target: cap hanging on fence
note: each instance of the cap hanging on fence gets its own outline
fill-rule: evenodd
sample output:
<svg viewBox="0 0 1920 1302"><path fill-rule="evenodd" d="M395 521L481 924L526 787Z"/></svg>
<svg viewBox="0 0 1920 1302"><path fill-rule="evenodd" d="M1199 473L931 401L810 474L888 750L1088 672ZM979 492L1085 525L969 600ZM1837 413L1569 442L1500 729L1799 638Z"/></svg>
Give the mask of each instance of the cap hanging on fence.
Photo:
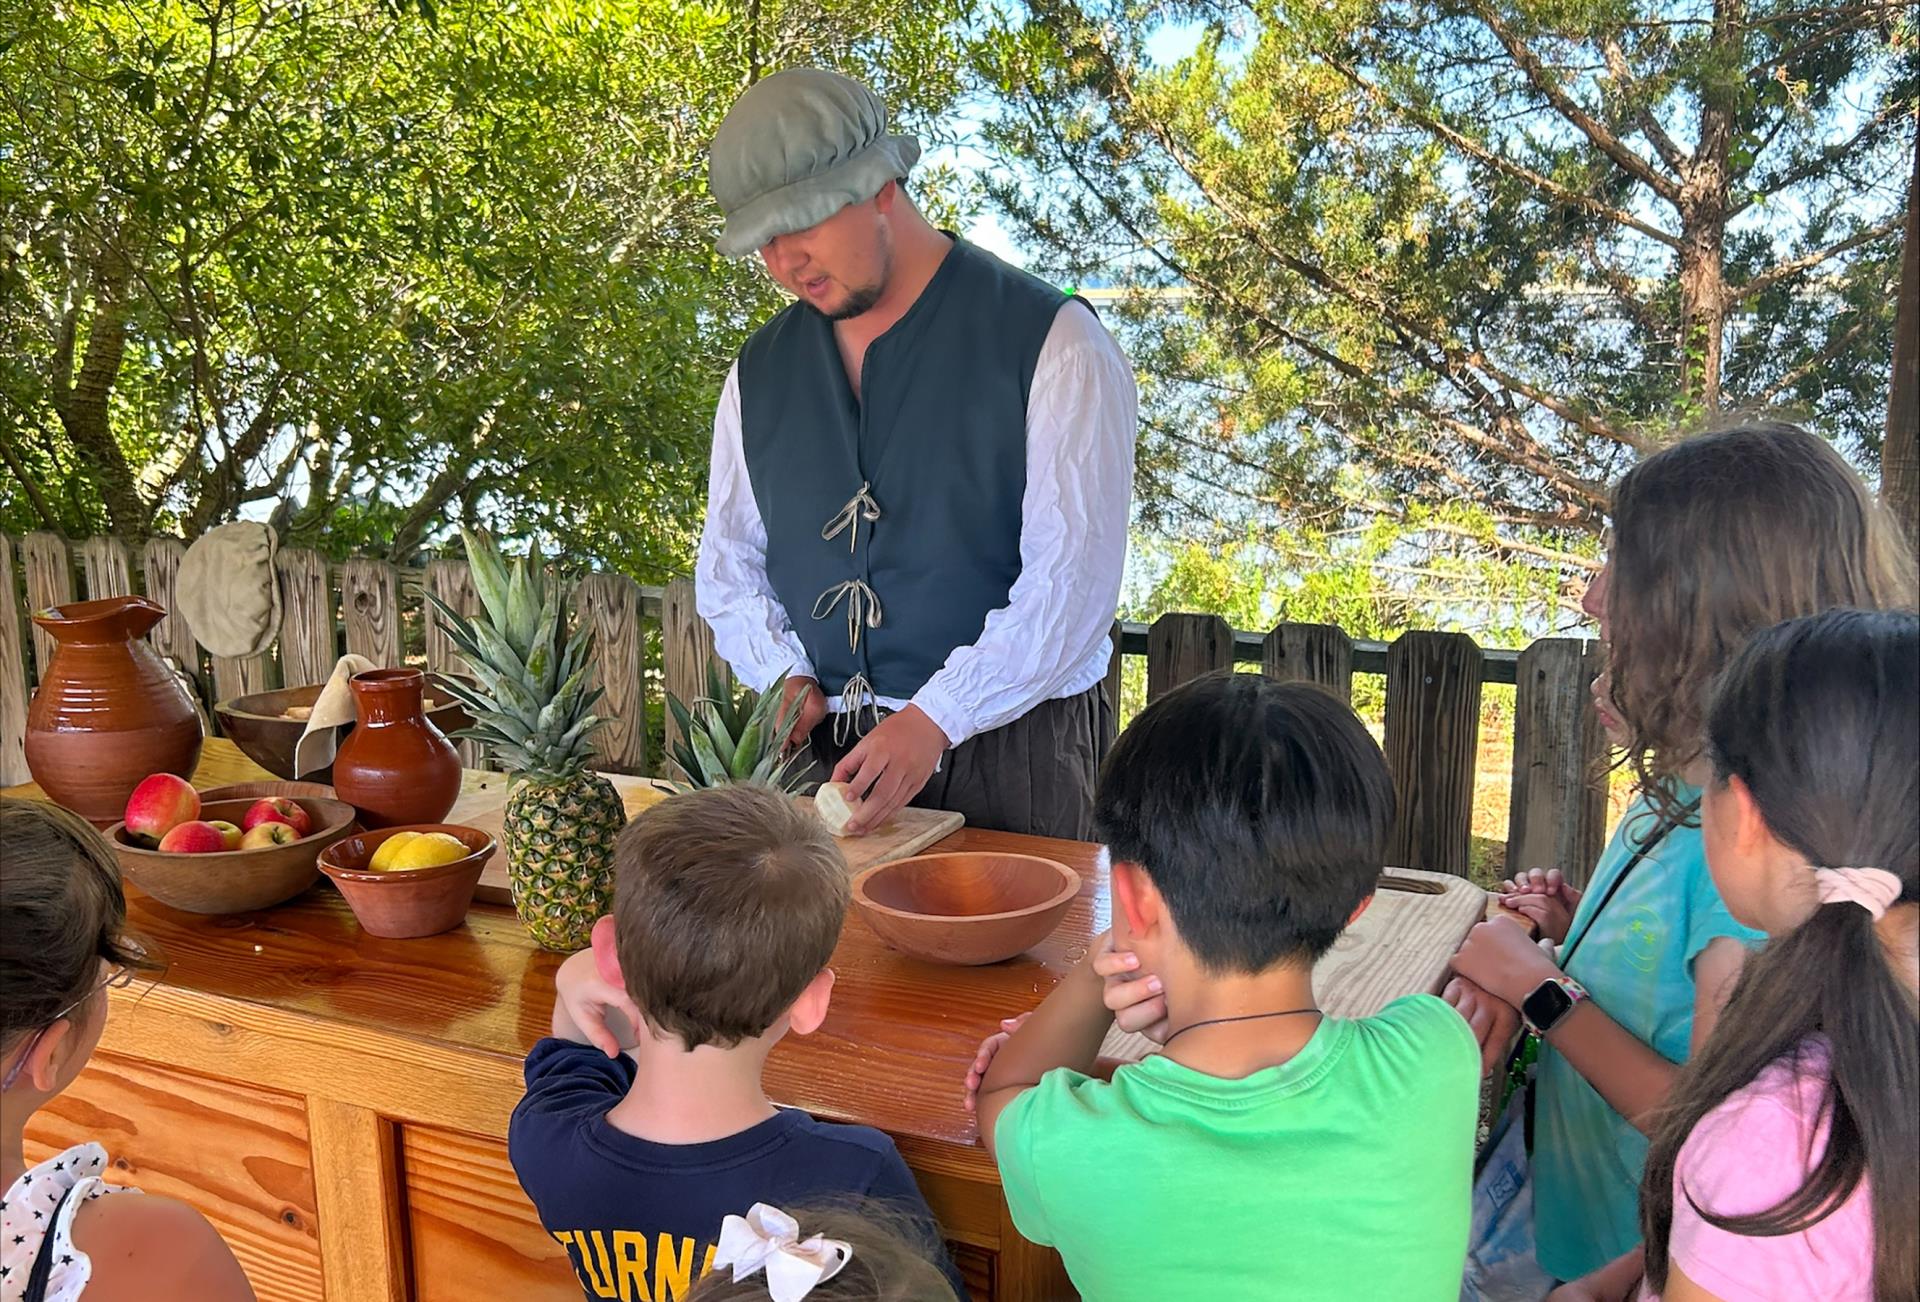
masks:
<svg viewBox="0 0 1920 1302"><path fill-rule="evenodd" d="M277 535L270 526L253 522L235 522L216 527L194 542L185 552L176 581L175 601L198 642L216 657L243 657L264 654L274 645L281 623L281 601L276 571Z"/></svg>

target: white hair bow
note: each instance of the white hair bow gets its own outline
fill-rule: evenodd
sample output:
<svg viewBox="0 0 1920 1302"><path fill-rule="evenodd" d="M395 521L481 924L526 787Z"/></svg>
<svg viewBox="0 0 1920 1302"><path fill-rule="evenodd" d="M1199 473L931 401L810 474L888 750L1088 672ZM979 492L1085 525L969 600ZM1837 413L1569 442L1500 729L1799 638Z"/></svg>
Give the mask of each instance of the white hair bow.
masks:
<svg viewBox="0 0 1920 1302"><path fill-rule="evenodd" d="M785 1212L765 1203L754 1203L746 1216L726 1215L712 1261L715 1267L731 1266L736 1283L764 1269L772 1302L801 1302L814 1287L836 1276L853 1256L851 1244L815 1235L801 1241L797 1222Z"/></svg>

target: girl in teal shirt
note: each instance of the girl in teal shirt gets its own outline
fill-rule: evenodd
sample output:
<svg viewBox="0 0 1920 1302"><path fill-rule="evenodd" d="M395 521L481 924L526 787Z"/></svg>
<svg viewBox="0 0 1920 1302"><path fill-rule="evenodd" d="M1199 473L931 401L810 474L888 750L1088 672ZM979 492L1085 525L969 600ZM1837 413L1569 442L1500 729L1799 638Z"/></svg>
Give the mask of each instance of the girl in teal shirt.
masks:
<svg viewBox="0 0 1920 1302"><path fill-rule="evenodd" d="M1536 1253L1542 1269L1563 1281L1593 1271L1638 1242L1637 1193L1650 1130L1683 1064L1705 1039L1750 946L1762 938L1729 915L1706 869L1697 817L1708 684L1751 634L1784 620L1837 607L1910 607L1915 601L1915 570L1896 530L1848 464L1824 440L1792 425L1754 423L1686 440L1650 457L1625 475L1614 495L1611 555L1583 602L1608 646L1608 675L1596 687L1597 703L1640 789L1583 893L1552 874L1533 873L1512 884L1506 902L1560 948L1557 961L1503 918L1476 926L1454 962L1458 978L1447 995L1476 1029L1489 1067L1502 1059L1529 995L1547 1020L1534 1084L1533 1167Z"/></svg>

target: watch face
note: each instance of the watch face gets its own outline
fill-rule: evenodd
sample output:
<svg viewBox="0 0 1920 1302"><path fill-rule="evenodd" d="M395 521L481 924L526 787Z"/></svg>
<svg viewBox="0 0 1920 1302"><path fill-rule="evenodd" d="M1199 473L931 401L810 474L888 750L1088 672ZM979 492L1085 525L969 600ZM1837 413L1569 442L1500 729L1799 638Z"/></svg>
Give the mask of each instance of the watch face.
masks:
<svg viewBox="0 0 1920 1302"><path fill-rule="evenodd" d="M1549 980L1537 987L1523 1002L1523 1014L1533 1025L1543 1030L1549 1029L1570 1011L1575 1001L1557 982Z"/></svg>

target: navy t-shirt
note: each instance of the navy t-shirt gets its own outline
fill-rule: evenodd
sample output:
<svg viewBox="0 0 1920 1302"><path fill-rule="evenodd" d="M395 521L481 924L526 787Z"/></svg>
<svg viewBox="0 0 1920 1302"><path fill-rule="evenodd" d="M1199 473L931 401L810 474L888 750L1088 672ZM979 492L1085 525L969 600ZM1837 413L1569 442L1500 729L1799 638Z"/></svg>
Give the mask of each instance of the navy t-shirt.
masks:
<svg viewBox="0 0 1920 1302"><path fill-rule="evenodd" d="M547 1037L534 1046L525 1064L526 1094L512 1115L508 1135L511 1164L547 1231L566 1249L587 1298L677 1302L709 1268L723 1218L764 1201L782 1209L852 1197L882 1200L927 1227L928 1241L938 1243L932 1215L890 1137L869 1127L825 1123L792 1108L725 1139L685 1145L655 1143L616 1130L605 1116L628 1092L638 1071L631 1057L609 1058L596 1048ZM961 1286L942 1249L940 1265Z"/></svg>

